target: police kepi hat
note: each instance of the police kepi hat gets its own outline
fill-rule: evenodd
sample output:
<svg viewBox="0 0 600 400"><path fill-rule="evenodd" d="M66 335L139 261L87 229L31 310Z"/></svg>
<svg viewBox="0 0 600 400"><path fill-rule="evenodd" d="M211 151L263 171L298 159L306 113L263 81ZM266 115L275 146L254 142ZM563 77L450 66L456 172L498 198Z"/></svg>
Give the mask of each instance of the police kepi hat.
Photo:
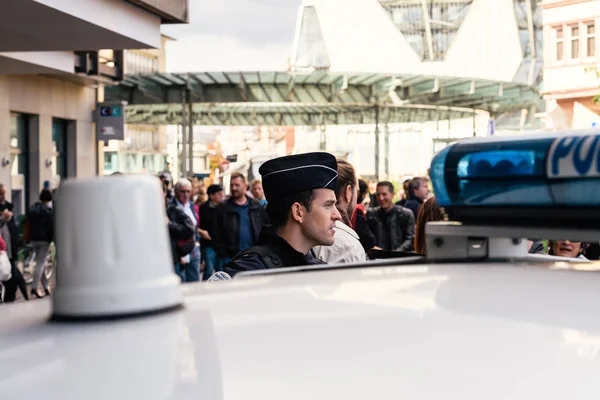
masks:
<svg viewBox="0 0 600 400"><path fill-rule="evenodd" d="M267 200L288 196L309 190L323 188L330 189L335 191L337 186L337 162L335 157L331 154L323 152L316 152L293 155L277 158L267 161L261 165L259 169L262 179L264 193Z"/></svg>

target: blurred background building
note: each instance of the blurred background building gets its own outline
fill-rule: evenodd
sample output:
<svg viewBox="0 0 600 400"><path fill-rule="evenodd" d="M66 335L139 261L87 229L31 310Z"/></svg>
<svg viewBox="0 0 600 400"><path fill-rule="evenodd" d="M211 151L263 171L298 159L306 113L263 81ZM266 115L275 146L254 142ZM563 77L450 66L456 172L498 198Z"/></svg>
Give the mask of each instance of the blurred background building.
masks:
<svg viewBox="0 0 600 400"><path fill-rule="evenodd" d="M544 96L547 102L547 113L551 128L557 129L581 129L595 127L600 121L599 114L600 106L593 100L598 94L598 55L600 51L599 43L596 39L596 27L600 21L600 2L596 0L574 1L545 0L542 4L544 29Z"/></svg>
<svg viewBox="0 0 600 400"><path fill-rule="evenodd" d="M0 182L6 186L8 199L14 201L16 214L20 214L37 199L37 195L45 184L55 188L62 179L73 177L89 177L101 173L93 112L98 101L103 101L103 87L122 79L125 68L122 49L161 48L161 24L188 23L188 0L18 0L3 4L0 20L2 35L0 42Z"/></svg>
<svg viewBox="0 0 600 400"><path fill-rule="evenodd" d="M112 140L102 146L102 155L99 159L101 164L99 168L105 176L115 172L132 173L146 172L155 174L169 169L173 159L169 156L167 127L159 125L127 124L125 128L125 137L124 141ZM156 73L164 73L166 69L166 43L175 39L162 34L160 48L154 49L145 49L127 50L123 51L124 71L125 75L134 75L138 74L149 75Z"/></svg>
<svg viewBox="0 0 600 400"><path fill-rule="evenodd" d="M386 127L390 145L385 150L382 139L376 149L375 126L327 126L327 150L345 154L363 175L375 177L375 159L390 165L379 165L379 171L389 171L388 178L396 180L409 176L425 173L432 155L454 141L467 137L494 134L515 134L542 127L541 114L545 109L541 96L523 97L521 91L503 92L502 84L515 83L539 91L542 80L543 52L542 8L538 0L305 0L301 7L296 28L296 37L290 67L292 71L321 71L387 73L397 75L401 82L426 89L413 96L408 93L391 100L405 104L428 104L469 107L488 112L472 119L436 120L422 123L392 124ZM318 147L318 131L308 127L296 131L305 139L301 150L307 151ZM374 157L373 153L389 151L386 157Z"/></svg>

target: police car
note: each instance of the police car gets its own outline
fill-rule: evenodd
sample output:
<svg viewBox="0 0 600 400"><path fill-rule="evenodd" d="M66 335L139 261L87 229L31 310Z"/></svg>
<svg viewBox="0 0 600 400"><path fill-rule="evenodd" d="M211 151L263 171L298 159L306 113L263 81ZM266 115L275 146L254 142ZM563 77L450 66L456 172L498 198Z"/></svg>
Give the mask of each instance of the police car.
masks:
<svg viewBox="0 0 600 400"><path fill-rule="evenodd" d="M476 139L451 146L435 156L430 171L437 199L452 220L433 223L427 226L428 258L375 261L365 265L319 266L241 273L229 281L181 286L172 271L160 191L153 177L127 176L68 182L61 188L57 202L57 288L52 299L0 307L0 394L11 399L421 399L600 399L600 313L600 277L597 263L558 258L528 255L524 238L599 240L599 138L598 134L529 136L519 139ZM90 241L88 226L96 227Z"/></svg>

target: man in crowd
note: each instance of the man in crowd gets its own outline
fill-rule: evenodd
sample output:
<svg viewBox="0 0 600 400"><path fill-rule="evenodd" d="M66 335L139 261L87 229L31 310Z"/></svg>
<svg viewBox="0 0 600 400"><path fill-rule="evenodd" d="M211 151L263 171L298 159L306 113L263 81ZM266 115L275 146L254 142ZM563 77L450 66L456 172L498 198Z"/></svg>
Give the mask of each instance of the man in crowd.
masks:
<svg viewBox="0 0 600 400"><path fill-rule="evenodd" d="M255 199L259 201L262 206L266 206L267 202L266 198L265 197L263 188L262 181L257 179L252 182L251 191L251 192Z"/></svg>
<svg viewBox="0 0 600 400"><path fill-rule="evenodd" d="M167 197L169 190L168 183L163 182L162 185L166 208L166 221L170 237L172 255L174 263L175 272L180 276L182 282L185 282L186 277L185 273L181 271L181 259L189 255L195 249L195 227L192 221L180 207Z"/></svg>
<svg viewBox="0 0 600 400"><path fill-rule="evenodd" d="M53 198L52 194L49 189L45 189L40 192L39 201L32 206L27 214L26 220L27 228L32 247L36 254L36 265L31 290L32 297L40 298L43 297L38 291L38 285L41 280L45 295L50 295L49 283L48 283L44 269L51 242L53 241L53 235L54 231L52 202Z"/></svg>
<svg viewBox="0 0 600 400"><path fill-rule="evenodd" d="M407 200L404 205L404 207L409 209L412 211L415 221L416 221L420 208L423 203L429 196L429 190L426 179L422 177L418 177L411 179L408 185L408 196Z"/></svg>
<svg viewBox="0 0 600 400"><path fill-rule="evenodd" d="M215 250L219 259L222 264L226 264L234 256L238 253L255 245L258 241L262 227L268 221L264 207L262 207L258 200L252 199L245 195L248 188L246 179L241 173L235 173L231 175L230 186L231 197L216 208L216 219L214 227L214 234L212 237Z"/></svg>
<svg viewBox="0 0 600 400"><path fill-rule="evenodd" d="M342 159L337 159L337 173L338 171L336 194L336 206L342 218L335 223L335 229L334 244L331 246L318 246L314 248L315 256L328 264L343 263L357 263L366 261L366 255L357 232L351 228L351 219L357 204L358 190L358 181L353 165Z"/></svg>
<svg viewBox="0 0 600 400"><path fill-rule="evenodd" d="M411 181L411 179L406 179L403 183L403 192L402 197L397 203L396 201L396 205L405 207L405 205L408 199L409 195L409 184Z"/></svg>
<svg viewBox="0 0 600 400"><path fill-rule="evenodd" d="M307 153L273 159L266 162L258 169L262 176L265 193L268 201L267 212L272 226L264 227L257 245L238 254L224 268L226 279L241 271L287 267L324 263L313 256L311 249L319 245L330 246L334 243L335 225L342 217L336 207L335 190L337 186L337 162L333 155L326 153Z"/></svg>
<svg viewBox="0 0 600 400"><path fill-rule="evenodd" d="M207 192L209 198L208 201L202 204L199 209L200 221L201 251L204 264L203 279L206 280L217 270L222 270L222 266L218 262L217 254L216 254L213 240L217 206L223 202L225 196L223 188L220 185L214 184L208 187Z"/></svg>
<svg viewBox="0 0 600 400"><path fill-rule="evenodd" d="M175 197L172 202L180 209L183 210L187 217L191 220L192 224L195 228L194 243L194 247L192 251L179 259L179 263L176 262L176 272L181 277L183 282L194 282L200 280L200 254L199 247L195 245L198 226L198 219L194 212L194 208L191 199L193 187L191 182L187 179L180 179L175 186Z"/></svg>
<svg viewBox="0 0 600 400"><path fill-rule="evenodd" d="M374 208L369 210L367 218L370 228L376 240L376 246L384 250L390 250L404 252L408 252L413 250L413 244L415 228L415 219L411 210L398 206L393 203L394 193L394 188L391 182L384 181L378 183L376 190L379 207Z"/></svg>

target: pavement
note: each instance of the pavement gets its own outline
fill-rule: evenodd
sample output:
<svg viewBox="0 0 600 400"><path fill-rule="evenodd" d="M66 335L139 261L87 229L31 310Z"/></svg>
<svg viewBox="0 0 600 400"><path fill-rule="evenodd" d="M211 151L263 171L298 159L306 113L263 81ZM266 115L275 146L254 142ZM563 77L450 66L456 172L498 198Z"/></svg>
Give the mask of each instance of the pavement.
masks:
<svg viewBox="0 0 600 400"><path fill-rule="evenodd" d="M49 282L50 287L50 291L52 292L56 284L55 277L54 273ZM17 290L17 293L15 302L20 302L25 300L20 290ZM32 298L31 295L31 284L27 284L27 291L30 297L30 300L39 300L36 298ZM38 292L40 292L40 294L43 294L41 283L39 284L38 285Z"/></svg>

